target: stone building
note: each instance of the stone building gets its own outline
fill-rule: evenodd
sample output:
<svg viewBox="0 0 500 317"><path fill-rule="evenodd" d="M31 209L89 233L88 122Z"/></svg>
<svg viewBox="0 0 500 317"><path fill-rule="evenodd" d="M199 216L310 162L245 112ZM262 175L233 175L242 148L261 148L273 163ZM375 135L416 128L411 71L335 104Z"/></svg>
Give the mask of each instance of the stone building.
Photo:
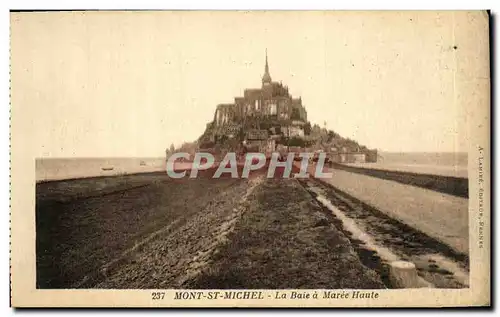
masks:
<svg viewBox="0 0 500 317"><path fill-rule="evenodd" d="M342 138L341 136L318 125L311 126L307 119L307 112L300 97L296 98L291 95L287 86L272 80L266 50L264 74L261 79L261 87L244 89L243 96L236 96L233 103L219 104L216 108L213 119L206 127L205 132L196 140L200 149L208 149L219 155L225 151L258 152L269 154L274 151L283 152L289 151L296 152L302 152L325 151L329 154L331 161L339 163L356 162L377 162L377 150L370 150L349 139Z"/></svg>
<svg viewBox="0 0 500 317"><path fill-rule="evenodd" d="M216 109L214 119L215 126L222 126L227 124L243 122L250 117L265 117L282 121L290 121L288 120L298 121L303 123L307 122L307 113L302 103L301 98L293 98L289 91L288 87L279 82L273 82L269 70L269 66L266 52L265 68L261 88L244 89L243 97L234 97L234 103L226 104L219 104Z"/></svg>

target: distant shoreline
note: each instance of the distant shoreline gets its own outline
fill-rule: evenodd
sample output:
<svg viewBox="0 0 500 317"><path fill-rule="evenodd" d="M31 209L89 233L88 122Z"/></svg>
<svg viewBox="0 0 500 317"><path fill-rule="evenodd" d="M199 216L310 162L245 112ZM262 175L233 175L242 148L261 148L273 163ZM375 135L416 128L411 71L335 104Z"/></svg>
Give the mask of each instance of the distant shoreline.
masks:
<svg viewBox="0 0 500 317"><path fill-rule="evenodd" d="M43 158L41 159L36 159L35 163L36 183L42 182L97 177L115 176L147 173L164 171L166 168L166 163L165 158L70 158L66 159L60 158L53 158L47 159Z"/></svg>
<svg viewBox="0 0 500 317"><path fill-rule="evenodd" d="M126 176L141 175L153 175L167 173L163 171L152 171L150 172L135 172L119 174L109 175L86 176L78 177L67 178L55 179L48 179L36 180L36 184L40 184L51 183L71 181L86 180L109 178L113 178Z"/></svg>
<svg viewBox="0 0 500 317"><path fill-rule="evenodd" d="M35 158L36 183L40 183L70 180L106 177L161 172L166 171L166 157L75 157L73 158ZM381 152L378 164L362 164L358 167L368 168L387 167L384 169L405 172L411 172L419 174L425 174L466 177L467 171L468 153L441 152L437 153L433 152L404 153L400 152Z"/></svg>

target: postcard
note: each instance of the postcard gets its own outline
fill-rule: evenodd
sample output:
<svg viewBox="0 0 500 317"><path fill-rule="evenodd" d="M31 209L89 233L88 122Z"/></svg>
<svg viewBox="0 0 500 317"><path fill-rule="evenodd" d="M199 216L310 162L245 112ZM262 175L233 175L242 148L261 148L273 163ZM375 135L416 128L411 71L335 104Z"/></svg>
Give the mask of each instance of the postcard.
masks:
<svg viewBox="0 0 500 317"><path fill-rule="evenodd" d="M490 305L490 15L481 11L152 11L19 11L10 13L11 117L11 305L15 307L457 307Z"/></svg>

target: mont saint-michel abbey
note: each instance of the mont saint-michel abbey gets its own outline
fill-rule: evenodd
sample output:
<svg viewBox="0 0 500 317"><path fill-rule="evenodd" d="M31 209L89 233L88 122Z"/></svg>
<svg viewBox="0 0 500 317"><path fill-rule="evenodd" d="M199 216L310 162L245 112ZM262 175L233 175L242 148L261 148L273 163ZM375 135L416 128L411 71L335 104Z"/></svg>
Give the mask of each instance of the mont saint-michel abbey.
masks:
<svg viewBox="0 0 500 317"><path fill-rule="evenodd" d="M310 125L307 120L307 113L300 97L294 98L290 93L288 87L280 82L273 81L270 73L268 60L266 52L264 73L262 77L262 87L245 89L242 97L234 97L234 103L221 104L217 105L212 122L207 125L207 130L201 139L206 143L220 142L230 139L238 139L246 144L257 147L261 150L274 150L276 146L282 139L297 138L304 138Z"/></svg>
<svg viewBox="0 0 500 317"><path fill-rule="evenodd" d="M268 60L266 55L266 59L264 75L262 77L262 87L255 89L244 89L244 97L236 97L233 104L222 104L218 105L215 113L214 122L218 126L243 119L249 116L263 116L273 117L283 120L299 120L304 123L307 122L307 113L302 104L301 98L294 98L290 95L288 87L283 85L279 82L273 82L269 70Z"/></svg>
<svg viewBox="0 0 500 317"><path fill-rule="evenodd" d="M279 150L292 151L324 151L328 153L333 161L344 162L376 161L377 155L376 150L371 150L348 138L344 138L333 131L326 129L326 121L323 128L316 124L312 126L307 118L307 112L300 97L296 98L291 95L288 87L280 82L273 81L270 73L270 69L266 51L264 71L261 82L261 88L253 88L245 89L242 97L235 97L233 103L219 104L215 110L213 120L207 124L206 130L198 140L198 150L212 150L216 153L244 148L248 150L268 153Z"/></svg>

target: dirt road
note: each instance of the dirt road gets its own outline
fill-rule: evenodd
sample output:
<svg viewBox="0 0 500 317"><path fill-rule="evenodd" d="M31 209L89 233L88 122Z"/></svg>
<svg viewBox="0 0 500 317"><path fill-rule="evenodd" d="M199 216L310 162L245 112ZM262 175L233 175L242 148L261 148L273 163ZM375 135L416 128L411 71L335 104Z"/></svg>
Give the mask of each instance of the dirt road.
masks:
<svg viewBox="0 0 500 317"><path fill-rule="evenodd" d="M163 173L37 184L36 216L37 236L37 288L302 288L383 288L384 284L375 272L362 265L348 239L334 225L335 220L321 209L310 195L294 180L267 179L257 176L247 180L224 178L219 179L205 178L171 180Z"/></svg>

